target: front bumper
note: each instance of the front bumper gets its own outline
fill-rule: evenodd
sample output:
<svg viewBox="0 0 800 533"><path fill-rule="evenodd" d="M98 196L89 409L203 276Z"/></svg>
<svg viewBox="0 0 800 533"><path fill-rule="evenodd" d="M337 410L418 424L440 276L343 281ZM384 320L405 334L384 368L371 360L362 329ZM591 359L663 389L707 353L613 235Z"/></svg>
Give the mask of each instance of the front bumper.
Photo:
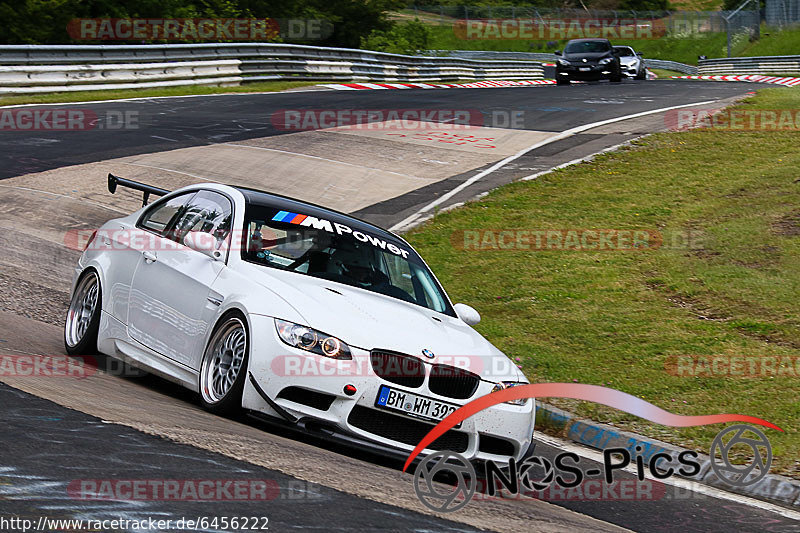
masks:
<svg viewBox="0 0 800 533"><path fill-rule="evenodd" d="M407 456L435 424L374 406L381 385L461 406L476 398L490 393L495 384L480 380L476 391L470 398L462 400L435 394L428 387L428 371L422 386L413 388L386 381L373 372L368 351L351 347L353 361L337 361L287 346L278 339L272 318L250 314L251 350L249 370L261 391L247 380L243 397L243 407L293 424L320 430L331 435L338 434L355 441L366 441L384 448L389 455L400 453ZM512 456L518 459L524 455L531 442L535 417L535 400L530 398L524 406L501 404L480 412L464 421L460 427L452 429L434 443L426 453L445 449L457 452L470 460L506 461ZM357 392L351 396L344 392L346 384L354 386Z"/></svg>
<svg viewBox="0 0 800 533"><path fill-rule="evenodd" d="M582 81L593 81L611 78L614 72L614 68L613 64L600 65L588 64L565 66L557 65L556 70L556 79L566 79Z"/></svg>
<svg viewBox="0 0 800 533"><path fill-rule="evenodd" d="M640 65L636 64L631 64L627 65L621 65L622 74L630 78L634 78L639 72Z"/></svg>

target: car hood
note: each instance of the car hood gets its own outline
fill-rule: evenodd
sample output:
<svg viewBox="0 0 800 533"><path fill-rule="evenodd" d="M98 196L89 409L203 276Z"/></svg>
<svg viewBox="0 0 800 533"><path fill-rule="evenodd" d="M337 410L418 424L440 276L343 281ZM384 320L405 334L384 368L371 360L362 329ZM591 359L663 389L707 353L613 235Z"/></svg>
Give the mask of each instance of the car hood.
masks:
<svg viewBox="0 0 800 533"><path fill-rule="evenodd" d="M638 62L638 58L634 57L629 57L625 56L627 57L621 57L620 60L621 64L627 65L632 64L634 64Z"/></svg>
<svg viewBox="0 0 800 533"><path fill-rule="evenodd" d="M584 58L591 62L596 62L606 57L613 57L613 55L607 52L600 52L596 53L590 53L568 54L564 54L563 58L571 62L581 62Z"/></svg>
<svg viewBox="0 0 800 533"><path fill-rule="evenodd" d="M422 357L422 350L431 350L436 357L428 362L452 362L451 357L467 357L469 369L491 381L525 379L517 367L499 350L461 320L412 304L362 289L305 275L252 265L248 265L248 276L254 281L281 296L305 319L305 325L337 337L352 346L367 350L383 349Z"/></svg>

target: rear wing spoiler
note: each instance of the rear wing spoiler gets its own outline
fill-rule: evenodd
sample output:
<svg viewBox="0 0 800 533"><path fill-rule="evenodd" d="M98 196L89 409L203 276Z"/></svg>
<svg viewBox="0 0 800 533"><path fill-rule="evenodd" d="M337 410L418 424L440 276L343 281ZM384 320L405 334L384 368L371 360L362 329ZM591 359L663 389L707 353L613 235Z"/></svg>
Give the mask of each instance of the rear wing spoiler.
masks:
<svg viewBox="0 0 800 533"><path fill-rule="evenodd" d="M170 191L139 182L116 176L109 172L108 177L108 189L111 194L114 194L118 186L120 186L144 192L143 193L142 206L146 206L151 194L159 197L168 194Z"/></svg>

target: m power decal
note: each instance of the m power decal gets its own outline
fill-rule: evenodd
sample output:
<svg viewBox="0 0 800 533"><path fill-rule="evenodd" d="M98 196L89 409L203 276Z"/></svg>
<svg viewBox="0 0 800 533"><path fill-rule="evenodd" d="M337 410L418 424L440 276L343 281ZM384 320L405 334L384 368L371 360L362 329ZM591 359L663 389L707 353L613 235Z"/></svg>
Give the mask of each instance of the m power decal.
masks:
<svg viewBox="0 0 800 533"><path fill-rule="evenodd" d="M353 229L346 225L338 223L333 223L328 220L306 215L284 211L279 211L272 219L272 221L283 222L316 229L323 230L340 235L348 234L357 240L374 246L383 249L407 259L409 251L401 248L394 244L374 236Z"/></svg>

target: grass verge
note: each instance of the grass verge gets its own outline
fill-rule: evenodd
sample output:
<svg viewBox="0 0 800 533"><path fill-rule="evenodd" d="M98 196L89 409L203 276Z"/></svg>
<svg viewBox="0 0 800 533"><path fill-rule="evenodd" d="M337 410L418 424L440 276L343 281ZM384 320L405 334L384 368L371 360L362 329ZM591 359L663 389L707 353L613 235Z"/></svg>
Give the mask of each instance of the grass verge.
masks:
<svg viewBox="0 0 800 533"><path fill-rule="evenodd" d="M654 68L649 70L657 75L661 79L668 79L674 76L679 76L686 75L685 73L681 72L663 69L658 69Z"/></svg>
<svg viewBox="0 0 800 533"><path fill-rule="evenodd" d="M636 142L634 146L530 181L511 184L461 208L443 214L406 236L435 270L454 300L468 303L481 311L483 318L477 329L521 365L531 382L575 382L610 386L640 397L674 413L692 415L732 413L760 416L786 429L786 434L768 430L776 458L772 471L800 477L800 367L791 373L757 378L719 377L680 377L665 371L670 356L800 356L800 181L800 131L693 131L657 134ZM652 230L665 235L664 247L637 251L583 251L465 250L458 247L463 230L504 229L546 230L571 228ZM622 412L591 403L553 399L554 404L583 416L706 452L720 426L679 429L659 426ZM740 105L749 109L800 109L800 91L787 88L764 89Z"/></svg>
<svg viewBox="0 0 800 533"><path fill-rule="evenodd" d="M0 96L0 106L35 103L61 103L155 97L199 95L230 93L275 92L295 88L316 85L321 82L296 81L270 81L246 84L239 86L221 87L198 85L176 87L137 89L86 91L71 92Z"/></svg>

